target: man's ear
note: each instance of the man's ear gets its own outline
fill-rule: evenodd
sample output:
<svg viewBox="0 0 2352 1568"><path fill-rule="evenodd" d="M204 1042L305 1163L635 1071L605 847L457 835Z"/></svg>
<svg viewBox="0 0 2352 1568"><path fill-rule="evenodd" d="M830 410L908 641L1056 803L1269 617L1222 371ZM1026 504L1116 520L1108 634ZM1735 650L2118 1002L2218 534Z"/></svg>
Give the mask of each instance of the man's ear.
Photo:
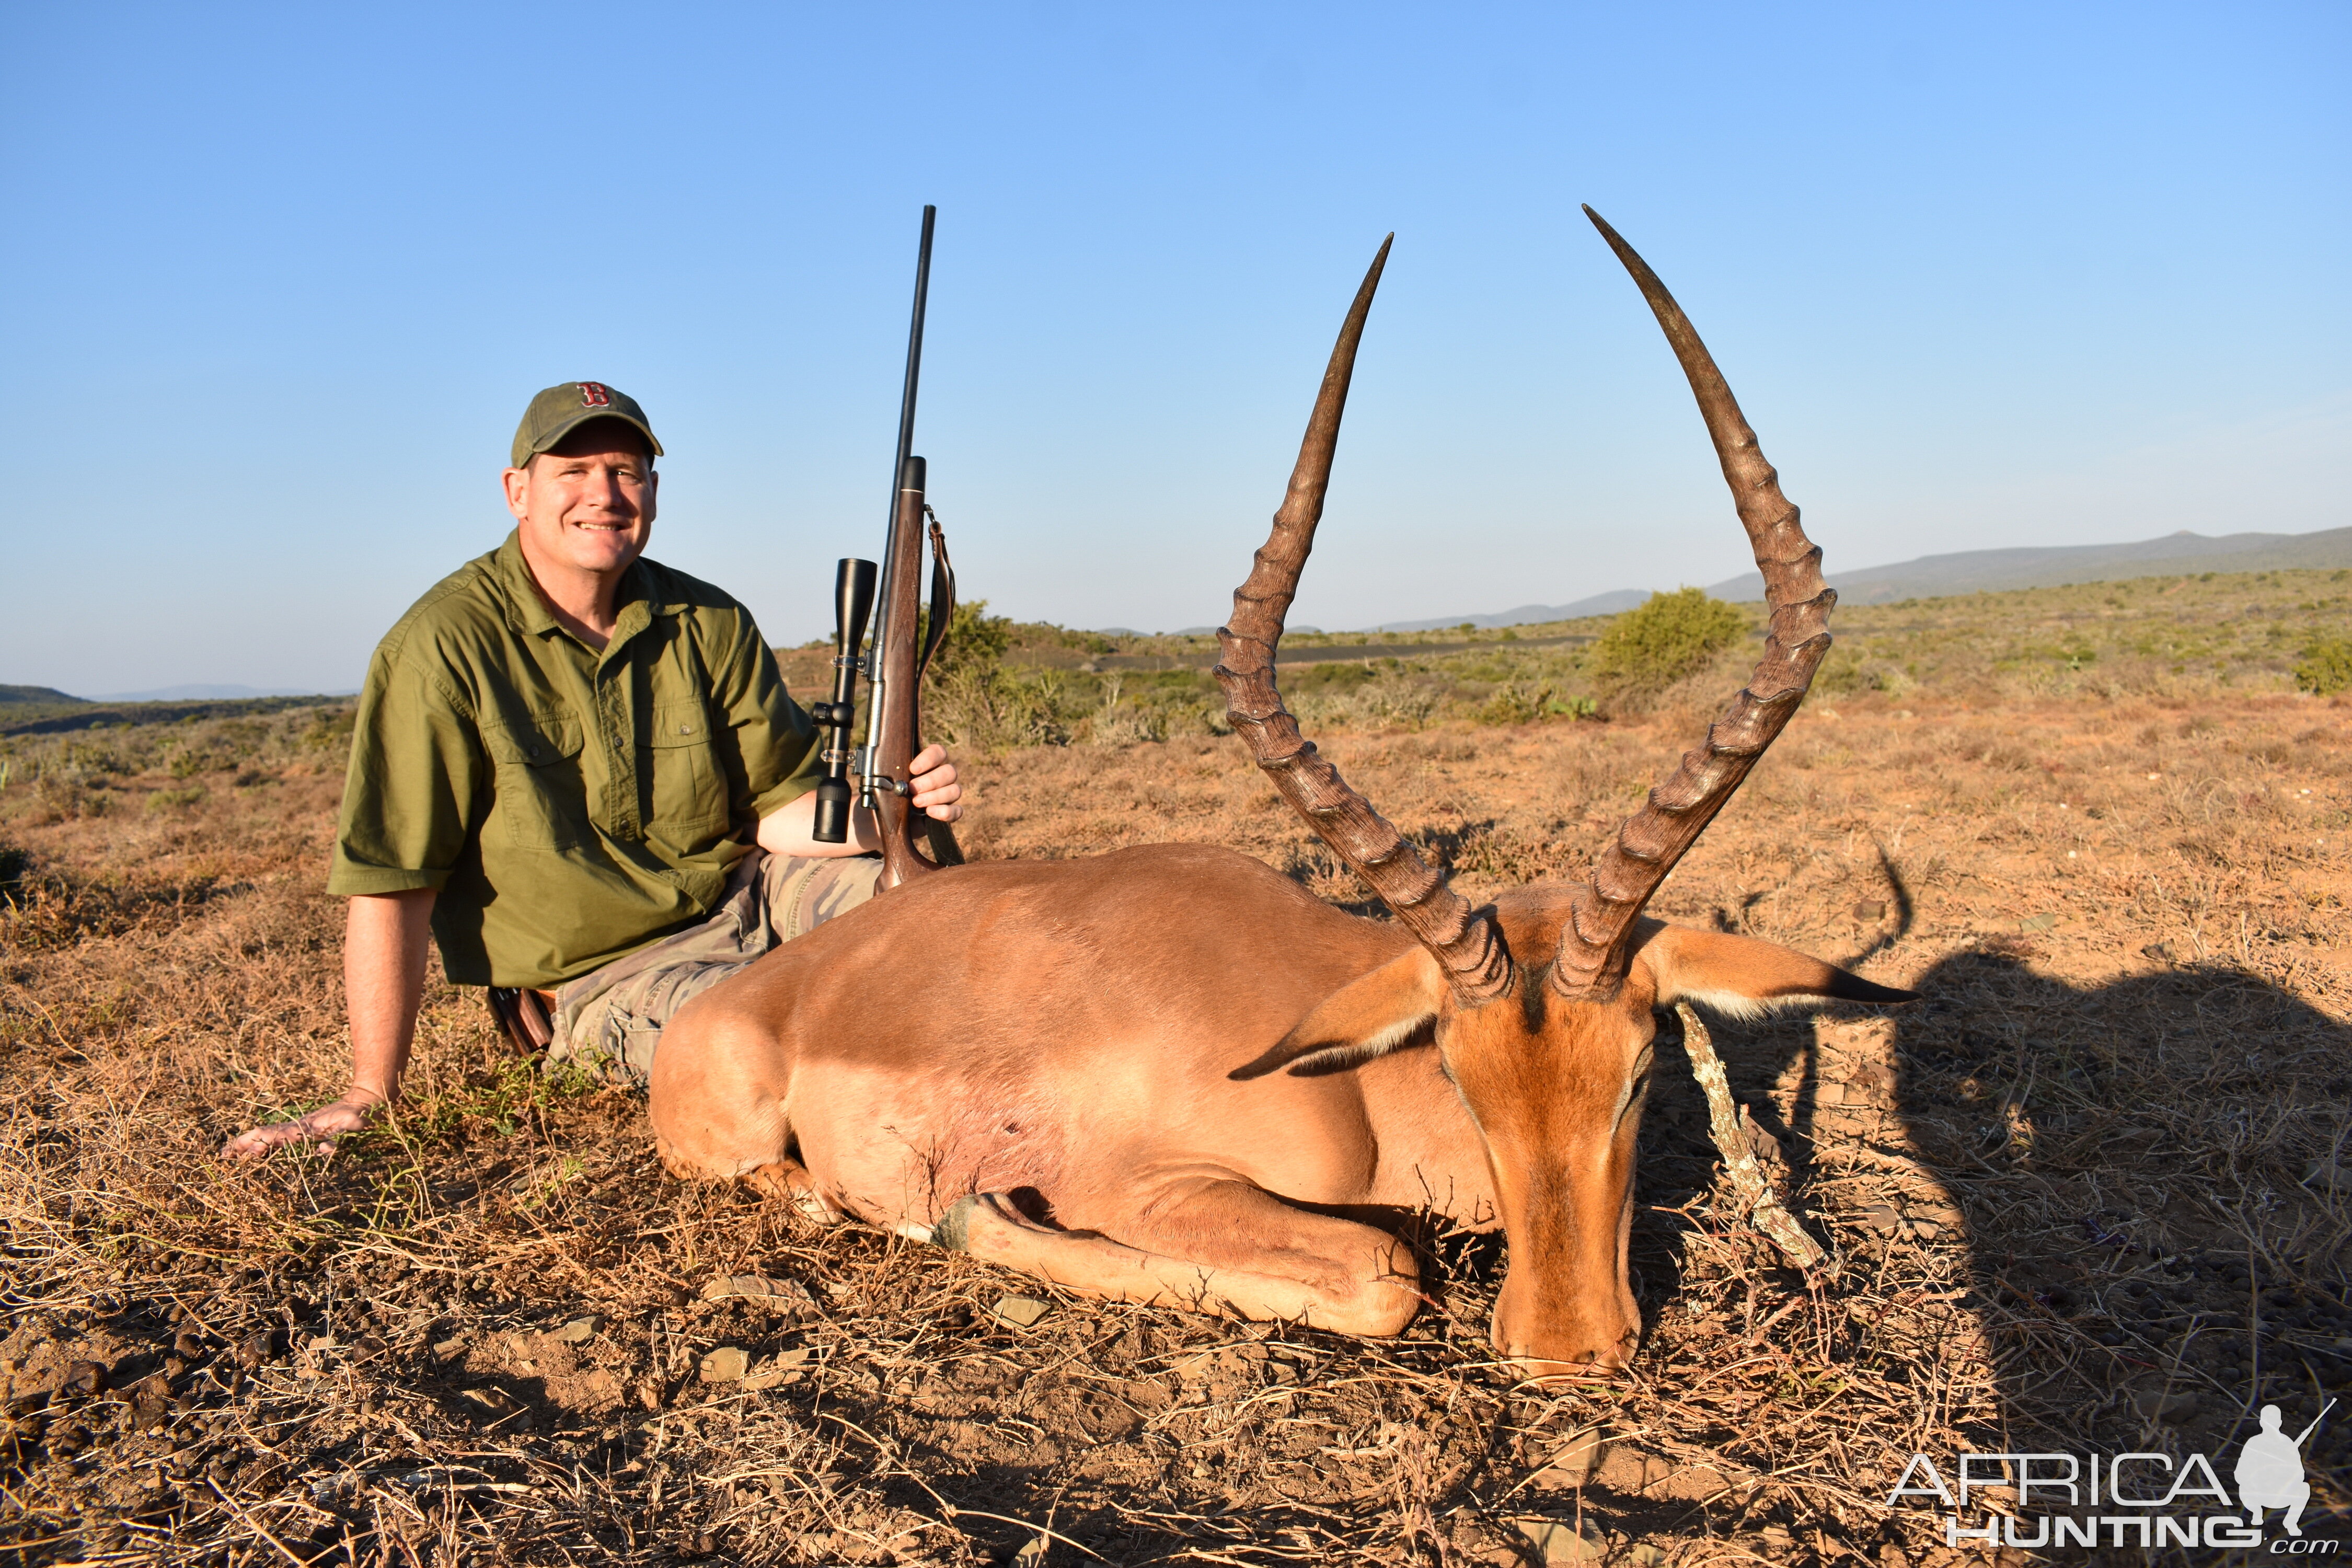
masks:
<svg viewBox="0 0 2352 1568"><path fill-rule="evenodd" d="M1340 1070L1399 1048L1436 1019L1446 987L1435 958L1417 944L1412 951L1341 988L1318 1005L1277 1043L1256 1058L1228 1074L1231 1079L1247 1081L1286 1067L1294 1075L1309 1076Z"/></svg>
<svg viewBox="0 0 2352 1568"><path fill-rule="evenodd" d="M1655 988L1655 1005L1664 1007L1685 1000L1733 1016L1752 1016L1763 1013L1776 1001L1821 998L1882 1004L1915 1001L1917 994L1877 984L1805 954L1760 940L1659 923L1643 941L1634 960L1649 973Z"/></svg>

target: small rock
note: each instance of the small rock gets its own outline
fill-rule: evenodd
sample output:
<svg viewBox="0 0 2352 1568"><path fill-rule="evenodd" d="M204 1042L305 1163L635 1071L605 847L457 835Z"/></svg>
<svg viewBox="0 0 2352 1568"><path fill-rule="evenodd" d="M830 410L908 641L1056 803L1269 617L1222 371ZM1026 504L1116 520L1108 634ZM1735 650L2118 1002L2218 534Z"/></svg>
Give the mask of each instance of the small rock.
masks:
<svg viewBox="0 0 2352 1568"><path fill-rule="evenodd" d="M1051 1310L1050 1303L1032 1298L1007 1295L1001 1299L993 1307L993 1315L1001 1321L1018 1328L1026 1329L1033 1327Z"/></svg>
<svg viewBox="0 0 2352 1568"><path fill-rule="evenodd" d="M1674 1468L1663 1458L1628 1445L1612 1444L1593 1478L1596 1484L1625 1496L1640 1496L1667 1479Z"/></svg>
<svg viewBox="0 0 2352 1568"><path fill-rule="evenodd" d="M742 1386L746 1392L760 1392L801 1382L802 1370L810 1360L811 1352L805 1346L779 1352L757 1372L743 1378Z"/></svg>
<svg viewBox="0 0 2352 1568"><path fill-rule="evenodd" d="M69 1365L59 1385L61 1392L87 1396L95 1394L108 1387L108 1369L100 1363L90 1361L76 1361Z"/></svg>
<svg viewBox="0 0 2352 1568"><path fill-rule="evenodd" d="M730 1383L741 1381L749 1371L750 1352L739 1346L722 1346L705 1355L699 1363L698 1373L701 1381L708 1383Z"/></svg>
<svg viewBox="0 0 2352 1568"><path fill-rule="evenodd" d="M742 1378L740 1385L746 1393L759 1393L800 1383L803 1374L799 1372L773 1369L764 1369Z"/></svg>
<svg viewBox="0 0 2352 1568"><path fill-rule="evenodd" d="M459 1334L432 1344L430 1348L431 1353L437 1361L446 1362L455 1358L464 1352L468 1342L467 1336Z"/></svg>
<svg viewBox="0 0 2352 1568"><path fill-rule="evenodd" d="M1644 1495L1651 1500L1692 1502L1710 1502L1731 1489L1731 1482L1723 1473L1703 1463L1675 1469L1662 1479L1654 1481L1645 1489Z"/></svg>
<svg viewBox="0 0 2352 1568"><path fill-rule="evenodd" d="M1882 1235L1891 1236L1904 1226L1902 1215L1893 1204L1879 1202L1867 1205L1862 1212L1860 1218L1864 1225Z"/></svg>
<svg viewBox="0 0 2352 1568"><path fill-rule="evenodd" d="M560 1342L570 1344L583 1343L597 1332L598 1320L594 1315L571 1320L555 1331L553 1338Z"/></svg>
<svg viewBox="0 0 2352 1568"><path fill-rule="evenodd" d="M730 1298L784 1298L787 1288L782 1283L757 1274L732 1276L718 1276L709 1280L699 1293L703 1300L713 1301Z"/></svg>
<svg viewBox="0 0 2352 1568"><path fill-rule="evenodd" d="M1579 1535L1572 1525L1567 1521L1540 1518L1528 1518L1514 1521L1515 1526L1547 1563L1601 1563L1604 1554L1604 1544L1595 1537Z"/></svg>
<svg viewBox="0 0 2352 1568"><path fill-rule="evenodd" d="M1546 1489L1573 1489L1584 1486L1593 1470L1600 1465L1608 1447L1601 1426L1590 1424L1573 1432L1553 1453L1536 1479L1536 1485Z"/></svg>

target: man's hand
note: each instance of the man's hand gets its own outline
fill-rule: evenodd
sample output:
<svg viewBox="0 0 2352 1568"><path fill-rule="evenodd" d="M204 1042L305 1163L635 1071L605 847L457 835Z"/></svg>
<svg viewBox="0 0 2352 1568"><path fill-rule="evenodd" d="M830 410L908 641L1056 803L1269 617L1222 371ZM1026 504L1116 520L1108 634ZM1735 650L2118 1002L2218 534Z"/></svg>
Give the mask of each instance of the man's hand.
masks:
<svg viewBox="0 0 2352 1568"><path fill-rule="evenodd" d="M911 798L913 805L936 820L950 824L960 819L964 811L960 802L961 790L956 768L942 747L932 743L913 759L909 768L910 781L916 792Z"/></svg>
<svg viewBox="0 0 2352 1568"><path fill-rule="evenodd" d="M856 804L850 812L846 841L840 844L821 843L814 838L815 795L814 792L802 795L760 821L756 842L771 854L808 858L837 858L877 852L881 847L880 830L873 813ZM941 746L929 745L910 762L909 777L914 789L911 804L937 821L954 823L963 815L957 770Z"/></svg>
<svg viewBox="0 0 2352 1568"><path fill-rule="evenodd" d="M356 1090L337 1100L292 1121L257 1127L228 1142L220 1152L226 1156L255 1157L287 1143L310 1142L321 1153L331 1153L337 1135L360 1131L382 1098Z"/></svg>
<svg viewBox="0 0 2352 1568"><path fill-rule="evenodd" d="M372 1109L395 1097L407 1059L425 973L433 890L416 889L394 894L354 896L349 900L343 960L353 1059L352 1083L341 1099L292 1121L256 1128L228 1142L221 1151L225 1156L254 1157L288 1142L309 1142L330 1151L335 1136L362 1128Z"/></svg>

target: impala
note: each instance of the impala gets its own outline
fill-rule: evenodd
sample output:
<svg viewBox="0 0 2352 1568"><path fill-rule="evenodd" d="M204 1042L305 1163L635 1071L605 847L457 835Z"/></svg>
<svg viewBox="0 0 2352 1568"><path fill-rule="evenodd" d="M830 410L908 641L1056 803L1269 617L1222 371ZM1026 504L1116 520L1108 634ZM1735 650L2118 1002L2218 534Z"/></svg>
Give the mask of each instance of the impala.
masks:
<svg viewBox="0 0 2352 1568"><path fill-rule="evenodd" d="M917 879L771 953L688 1006L669 1027L653 1067L650 1112L662 1160L682 1178L742 1178L826 1216L849 1215L971 1252L1077 1292L1379 1335L1400 1331L1423 1300L1403 1226L1420 1211L1507 1233L1508 1264L1491 1324L1496 1349L1532 1377L1571 1375L1623 1367L1642 1328L1625 1268L1635 1142L1658 1013L1683 999L1740 1013L1787 998L1907 1001L1910 996L1762 941L1647 920L1643 906L1791 717L1830 642L1821 560L1705 347L1656 276L1605 222L1585 209L1645 295L1689 379L1766 584L1769 634L1749 683L1576 883L1528 886L1474 909L1301 736L1275 684L1276 645L1322 510L1355 354L1389 248L1382 244L1340 330L1283 505L1219 638L1230 721L1276 789L1393 913L1392 921L1346 915L1242 853L1192 845L1137 847L1077 860L975 863Z"/></svg>

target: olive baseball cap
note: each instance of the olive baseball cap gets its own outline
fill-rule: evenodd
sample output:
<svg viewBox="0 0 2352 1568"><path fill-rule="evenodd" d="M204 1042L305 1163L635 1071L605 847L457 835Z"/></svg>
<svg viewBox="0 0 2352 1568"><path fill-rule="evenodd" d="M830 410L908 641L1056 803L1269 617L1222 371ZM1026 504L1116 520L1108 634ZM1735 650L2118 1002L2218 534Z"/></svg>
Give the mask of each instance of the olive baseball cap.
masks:
<svg viewBox="0 0 2352 1568"><path fill-rule="evenodd" d="M511 449L511 467L521 468L536 455L548 451L578 426L594 419L614 418L625 421L643 434L656 457L666 455L637 401L618 390L600 382L584 381L562 384L544 389L532 399L518 428Z"/></svg>

